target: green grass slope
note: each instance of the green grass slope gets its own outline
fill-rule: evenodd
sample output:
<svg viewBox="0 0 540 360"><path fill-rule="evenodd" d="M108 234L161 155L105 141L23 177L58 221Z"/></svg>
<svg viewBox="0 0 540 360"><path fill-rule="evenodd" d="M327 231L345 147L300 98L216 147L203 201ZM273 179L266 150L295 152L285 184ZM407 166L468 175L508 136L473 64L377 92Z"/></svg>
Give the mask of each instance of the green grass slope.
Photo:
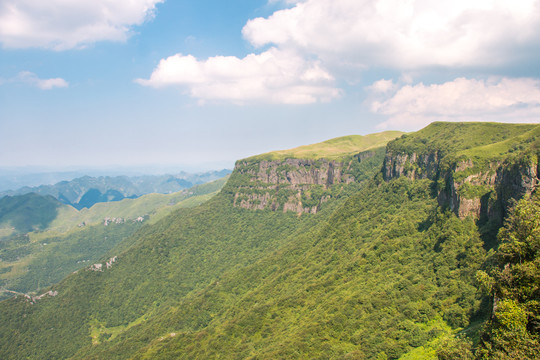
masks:
<svg viewBox="0 0 540 360"><path fill-rule="evenodd" d="M283 160L289 158L312 159L319 159L323 158L331 160L338 159L365 151L385 146L389 141L401 136L404 132L394 131L386 131L379 133L371 134L363 136L361 135L354 135L335 138L320 143L302 146L293 149L276 151L270 152L245 159L246 161L259 160Z"/></svg>
<svg viewBox="0 0 540 360"><path fill-rule="evenodd" d="M406 134L388 144L389 151L395 151L422 154L428 152L442 151L441 157L451 153L457 156L458 152L483 146L496 144L504 141L508 139L520 136L539 127L540 125L536 124L512 124L481 122L450 123L440 122L435 122L420 130L414 133Z"/></svg>

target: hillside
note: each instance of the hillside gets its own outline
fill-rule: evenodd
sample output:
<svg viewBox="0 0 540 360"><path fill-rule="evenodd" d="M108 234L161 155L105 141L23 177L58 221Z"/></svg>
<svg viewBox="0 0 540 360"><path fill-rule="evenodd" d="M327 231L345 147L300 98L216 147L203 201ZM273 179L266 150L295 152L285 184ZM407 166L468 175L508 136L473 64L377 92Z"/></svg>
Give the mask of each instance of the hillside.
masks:
<svg viewBox="0 0 540 360"><path fill-rule="evenodd" d="M22 196L6 196L0 199L0 228L3 229L3 233L9 235L12 231L21 232L28 232L36 230L42 230L48 228L54 219L57 218L59 211L66 206L57 201L53 196L41 196L34 193L30 193ZM0 233L0 238L3 236Z"/></svg>
<svg viewBox="0 0 540 360"><path fill-rule="evenodd" d="M97 261L104 256L111 256L131 246L130 236L145 225L154 223L175 210L197 206L207 201L219 191L225 182L226 178L200 185L181 192L172 194L149 194L136 199L126 199L118 202L97 204L90 209L76 210L61 203L56 218L40 231L13 235L0 238L0 284L5 290L0 292L0 299L11 296L7 290L22 293L35 292L60 281L67 275ZM27 198L28 194L13 198ZM59 203L52 197L46 197ZM31 196L40 199L39 195Z"/></svg>
<svg viewBox="0 0 540 360"><path fill-rule="evenodd" d="M334 157L268 159L274 155L240 160L220 194L198 207L176 211L152 225L143 227L128 240L133 245L111 258L103 257L99 266L89 267L67 277L39 299L15 298L0 303L0 357L7 359L29 358L82 359L194 359L198 358L251 359L436 359L472 358L474 349L488 358L509 350L508 339L520 337L513 351L524 359L535 353L540 334L533 328L539 312L534 304L535 288L527 287L539 278L534 267L510 267L516 280L525 270L532 281L517 291L505 281L505 258L515 260L520 248L513 248L512 220L519 225L520 212L512 210L513 199L533 197L538 183L538 126L467 123L435 123L418 132L402 136L382 148L357 149L357 154L332 152ZM534 248L540 226L537 216L525 236ZM495 236L504 219L509 219L506 235ZM537 250L526 252L534 265L538 260ZM521 213L538 214L535 209L522 205ZM499 240L505 255L497 263ZM494 306L493 299L504 299L501 307ZM326 153L313 145L311 153Z"/></svg>

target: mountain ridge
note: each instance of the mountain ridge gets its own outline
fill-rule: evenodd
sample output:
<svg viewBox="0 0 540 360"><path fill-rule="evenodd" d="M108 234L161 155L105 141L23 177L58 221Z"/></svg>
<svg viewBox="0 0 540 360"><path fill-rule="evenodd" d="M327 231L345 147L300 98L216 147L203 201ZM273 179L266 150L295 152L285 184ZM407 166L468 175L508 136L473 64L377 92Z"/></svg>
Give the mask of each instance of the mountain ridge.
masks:
<svg viewBox="0 0 540 360"><path fill-rule="evenodd" d="M104 176L94 177L86 175L69 181L61 181L53 185L43 185L35 187L23 187L19 189L0 192L0 198L7 195L13 196L33 192L42 195L51 195L63 203L74 207L79 210L92 207L95 203L117 201L127 198L136 198L142 195L152 193L174 193L191 187L195 185L215 180L229 174L230 170L224 170L192 174L183 172L175 175L118 176Z"/></svg>

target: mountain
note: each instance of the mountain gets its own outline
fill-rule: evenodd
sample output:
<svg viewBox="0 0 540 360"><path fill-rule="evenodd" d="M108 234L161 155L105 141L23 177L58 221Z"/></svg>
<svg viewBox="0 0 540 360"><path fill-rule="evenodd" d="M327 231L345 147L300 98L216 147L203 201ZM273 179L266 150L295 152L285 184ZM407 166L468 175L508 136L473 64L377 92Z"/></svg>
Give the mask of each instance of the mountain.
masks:
<svg viewBox="0 0 540 360"><path fill-rule="evenodd" d="M527 273L532 282L517 291L511 286L528 283L518 277L519 262L494 261L499 247L513 249L512 219L521 218L513 200L533 196L538 182L539 126L480 123L435 123L420 131L378 144L383 148L364 145L350 149L350 136L311 146L309 155L300 155L298 150L272 153L239 161L221 193L196 208L179 210L136 232L129 240L132 245L68 277L33 299L19 296L0 303L0 357L7 359L29 358L82 359L192 359L203 358L302 359L396 359L473 358L472 351L489 356L510 350L526 359L538 344L539 335L534 326L539 310L534 306L536 270L534 247L526 252L532 259ZM514 285L505 282L505 263L513 271ZM540 223L528 221L531 236L537 236ZM496 236L504 218L508 221L500 238ZM512 336L520 336L512 351ZM330 143L338 150L327 150Z"/></svg>
<svg viewBox="0 0 540 360"><path fill-rule="evenodd" d="M3 198L3 203L10 199L12 203L24 204L24 208L11 206L9 213L0 212L0 218L12 217L27 226L13 230L9 221L6 228L0 229L4 236L0 236L0 284L4 289L0 289L0 300L14 293L32 293L58 282L72 272L98 261L102 257L132 245L130 236L145 225L154 223L168 214L177 209L197 206L214 196L226 182L224 178L206 184L198 185L174 194L148 194L135 199L125 199L121 201L97 204L91 208L78 211L70 206L62 204L50 196L45 197L35 194L30 194ZM49 214L47 224L39 227L39 231L30 231L36 229L32 221L39 219L38 214L42 218ZM48 212L46 207L40 204L48 201L57 207Z"/></svg>
<svg viewBox="0 0 540 360"><path fill-rule="evenodd" d="M33 192L42 195L52 195L61 202L72 206L79 210L83 208L91 208L95 203L117 201L127 198L136 198L142 195L152 193L173 193L200 184L215 180L223 177L230 173L229 169L195 174L191 174L183 172L173 175L121 176L102 176L98 177L84 176L68 181L62 181L52 185L43 185L36 187L24 187L14 191L7 191L0 193L0 197L19 195Z"/></svg>

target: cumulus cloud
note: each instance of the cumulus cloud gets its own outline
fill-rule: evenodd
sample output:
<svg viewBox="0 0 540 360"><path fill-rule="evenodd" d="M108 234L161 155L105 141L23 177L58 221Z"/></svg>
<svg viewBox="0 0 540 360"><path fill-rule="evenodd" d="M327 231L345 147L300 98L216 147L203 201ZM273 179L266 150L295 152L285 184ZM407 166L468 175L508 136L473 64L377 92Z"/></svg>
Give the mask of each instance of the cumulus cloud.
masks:
<svg viewBox="0 0 540 360"><path fill-rule="evenodd" d="M539 50L540 38L540 0L488 0L476 1L464 0L442 1L410 0L307 0L298 3L292 8L277 11L267 18L250 19L243 29L243 36L256 47L272 45L282 48L293 48L317 55L325 61L336 63L346 63L357 66L383 66L401 69L409 69L427 66L491 66L505 64L521 56L537 56L538 51L530 51L530 47Z"/></svg>
<svg viewBox="0 0 540 360"><path fill-rule="evenodd" d="M138 79L139 84L150 86L183 85L192 97L204 100L223 100L241 103L256 101L276 103L310 103L334 99L341 93L336 84L343 80L353 84L363 72L372 68L397 70L403 74L398 84L388 79L371 84L369 91L373 96L383 97L394 96L373 104L372 111L391 116L393 120L404 117L390 110L397 107L400 97L416 95L433 106L438 100L428 95L440 91L454 91L468 98L482 96L472 91L486 91L487 100L494 101L495 89L509 88L513 85L520 89L537 89L533 80L517 79L491 80L487 81L460 79L441 85L413 85L412 74L422 74L423 70L444 67L472 70L476 67L502 69L522 61L530 64L540 54L540 0L465 0L443 1L415 0L267 0L271 3L284 5L282 9L265 18L256 18L248 21L242 31L244 38L262 52L241 58L218 56L203 60L187 55L176 55L162 60L148 80ZM515 104L496 108L504 114L530 114L534 101L520 102L516 100ZM463 119L466 109L462 103L449 105L444 98L437 105L458 109L456 114L447 109L433 110L436 114ZM477 109L472 106L469 110L475 116L482 113L494 115L494 104L490 102L487 108ZM416 113L408 108L406 112L425 120L426 112ZM414 101L411 97L402 101ZM418 120L409 119L411 124Z"/></svg>
<svg viewBox="0 0 540 360"><path fill-rule="evenodd" d="M521 122L540 122L540 80L527 78L504 78L476 79L458 78L452 81L441 84L425 85L421 83L414 85L400 85L393 83L389 87L385 80L379 81L367 88L371 93L371 97L368 103L372 112L386 116L387 120L381 124L381 128L415 129L435 121L488 121ZM394 88L391 92L376 91L381 88L381 84L386 84L383 88Z"/></svg>
<svg viewBox="0 0 540 360"><path fill-rule="evenodd" d="M322 101L328 101L339 96L341 92L334 85L334 78L324 69L319 61L307 60L295 53L283 51L272 48L259 54L250 54L243 58L239 58L231 56L218 56L200 60L190 55L177 54L161 60L149 79L137 79L136 82L142 85L155 87L174 86L183 86L192 97L202 100L223 100L241 104L249 102L293 104L306 104Z"/></svg>
<svg viewBox="0 0 540 360"><path fill-rule="evenodd" d="M13 81L14 82L24 83L38 88L44 90L48 90L59 87L60 88L68 87L70 85L64 79L60 78L40 79L35 73L24 71L19 73Z"/></svg>
<svg viewBox="0 0 540 360"><path fill-rule="evenodd" d="M19 48L38 47L59 50L81 47L99 41L107 40L114 41L123 41L129 36L132 26L141 24L154 14L156 4L165 0L79 0L75 1L57 0L3 0L0 4L0 42L6 48Z"/></svg>

